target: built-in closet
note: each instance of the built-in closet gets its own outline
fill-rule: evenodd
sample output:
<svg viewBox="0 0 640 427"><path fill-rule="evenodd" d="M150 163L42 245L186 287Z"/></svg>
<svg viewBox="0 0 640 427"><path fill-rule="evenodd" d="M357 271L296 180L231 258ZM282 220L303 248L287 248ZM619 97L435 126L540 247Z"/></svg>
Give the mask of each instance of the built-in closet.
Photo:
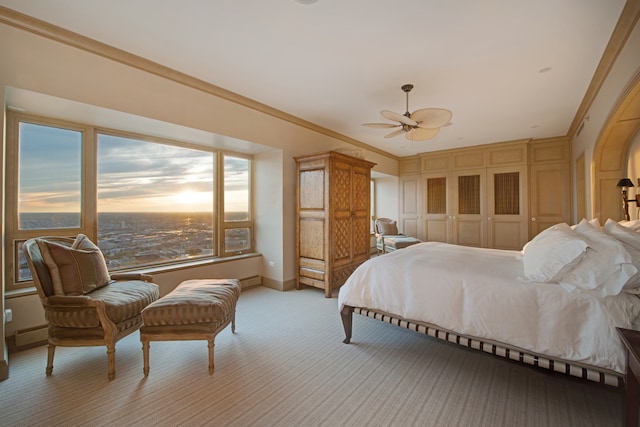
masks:
<svg viewBox="0 0 640 427"><path fill-rule="evenodd" d="M425 241L436 241L471 246L519 250L532 237L549 226L558 222L570 222L570 147L568 139L550 139L535 141L526 140L425 153L421 155L402 159L400 163L400 222L403 232Z"/></svg>

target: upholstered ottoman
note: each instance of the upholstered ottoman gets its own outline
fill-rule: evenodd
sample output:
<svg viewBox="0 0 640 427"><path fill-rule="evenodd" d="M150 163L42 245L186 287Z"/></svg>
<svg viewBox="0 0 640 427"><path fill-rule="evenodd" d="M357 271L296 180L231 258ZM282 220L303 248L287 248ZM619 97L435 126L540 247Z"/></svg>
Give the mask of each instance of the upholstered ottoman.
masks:
<svg viewBox="0 0 640 427"><path fill-rule="evenodd" d="M405 248L418 243L422 243L422 241L413 237L402 235L384 235L383 238L383 253L393 252L393 251Z"/></svg>
<svg viewBox="0 0 640 427"><path fill-rule="evenodd" d="M170 293L152 303L142 310L142 318L143 324L140 329L140 339L142 343L144 362L144 375L148 377L149 369L149 341L196 340L207 340L209 352L209 374L213 374L214 368L214 360L213 353L215 336L231 322L233 332L235 332L235 311L241 288L237 279L198 279L183 281Z"/></svg>

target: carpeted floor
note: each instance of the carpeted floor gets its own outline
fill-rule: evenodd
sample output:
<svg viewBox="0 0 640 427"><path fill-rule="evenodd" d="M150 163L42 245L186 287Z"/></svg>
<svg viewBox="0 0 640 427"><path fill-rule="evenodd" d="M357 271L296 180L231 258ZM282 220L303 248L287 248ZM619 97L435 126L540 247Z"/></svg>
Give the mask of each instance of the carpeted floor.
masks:
<svg viewBox="0 0 640 427"><path fill-rule="evenodd" d="M0 425L134 426L341 426L619 426L622 421L622 390L549 373L438 340L371 319L355 316L352 344L342 344L343 334L336 298L328 299L317 289L282 292L260 287L243 291L238 304L236 335L227 328L216 337L214 375L208 376L206 341L151 342L150 375L144 379L141 347L137 333L119 341L116 354L116 380L108 382L105 347L57 348L53 376L45 377L46 345L9 354L9 379L0 383Z"/></svg>

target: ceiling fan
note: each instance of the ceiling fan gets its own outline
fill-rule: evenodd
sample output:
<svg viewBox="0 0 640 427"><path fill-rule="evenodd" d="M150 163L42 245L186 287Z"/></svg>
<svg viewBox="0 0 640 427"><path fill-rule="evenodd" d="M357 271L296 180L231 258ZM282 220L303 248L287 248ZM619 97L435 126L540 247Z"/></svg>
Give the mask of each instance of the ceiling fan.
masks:
<svg viewBox="0 0 640 427"><path fill-rule="evenodd" d="M453 113L450 110L438 108L428 108L417 110L412 113L408 112L408 100L409 92L415 87L411 84L405 84L401 88L406 94L406 113L400 114L387 110L382 110L381 115L385 118L399 123L398 124L382 123L366 123L362 125L373 128L400 128L386 135L385 138L391 138L399 135L405 132L405 137L410 140L427 140L436 136L440 128L449 124Z"/></svg>

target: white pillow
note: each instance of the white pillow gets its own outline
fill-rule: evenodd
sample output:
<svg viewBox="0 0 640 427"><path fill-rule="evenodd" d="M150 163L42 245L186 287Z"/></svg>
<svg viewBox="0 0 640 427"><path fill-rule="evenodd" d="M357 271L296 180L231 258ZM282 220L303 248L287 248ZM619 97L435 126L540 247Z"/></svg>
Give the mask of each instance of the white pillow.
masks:
<svg viewBox="0 0 640 427"><path fill-rule="evenodd" d="M598 218L594 218L588 221L591 225L598 229L601 229L602 227L600 224L599 220ZM573 225L572 224L571 229L574 230L577 226L577 224ZM583 218L583 220L587 220L585 219Z"/></svg>
<svg viewBox="0 0 640 427"><path fill-rule="evenodd" d="M640 219L636 219L636 220L625 221L625 220L620 221L619 224L634 231L640 231Z"/></svg>
<svg viewBox="0 0 640 427"><path fill-rule="evenodd" d="M589 223L593 226L598 229L600 229L603 227L600 224L600 223L598 218L594 218L590 220L589 219Z"/></svg>
<svg viewBox="0 0 640 427"><path fill-rule="evenodd" d="M634 247L640 251L640 233L634 231L630 228L619 224L619 223L612 219L608 219L604 227L605 231L610 235L623 243Z"/></svg>
<svg viewBox="0 0 640 427"><path fill-rule="evenodd" d="M633 264L639 270L625 285L623 289L625 292L634 293L640 293L640 233L634 231L627 227L621 225L614 220L608 219L604 227L604 231L609 235L617 239L624 247L631 256Z"/></svg>
<svg viewBox="0 0 640 427"><path fill-rule="evenodd" d="M556 282L568 271L580 262L586 251L587 243L579 236L564 222L545 229L524 246L522 252L522 258L526 280L540 282Z"/></svg>
<svg viewBox="0 0 640 427"><path fill-rule="evenodd" d="M627 281L639 271L632 263L632 259L621 243L601 230L597 229L584 219L574 229L588 244L587 251L579 264L561 278L559 282L565 289L572 291L578 289L590 291L602 296L617 295L623 288Z"/></svg>

